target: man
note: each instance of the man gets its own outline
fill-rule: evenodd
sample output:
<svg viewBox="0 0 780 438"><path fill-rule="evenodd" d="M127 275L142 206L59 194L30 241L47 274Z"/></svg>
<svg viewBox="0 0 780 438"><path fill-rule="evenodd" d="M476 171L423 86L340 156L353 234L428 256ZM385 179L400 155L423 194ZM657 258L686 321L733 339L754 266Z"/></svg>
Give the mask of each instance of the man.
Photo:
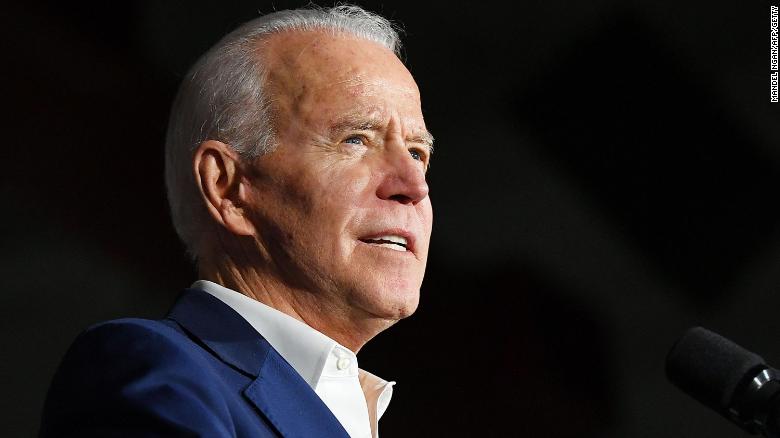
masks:
<svg viewBox="0 0 780 438"><path fill-rule="evenodd" d="M196 63L182 85L173 108L166 147L166 176L174 226L197 263L201 279L182 294L165 320L124 319L100 324L84 332L71 347L53 381L44 410L41 436L330 436L376 437L378 420L388 405L393 385L358 368L355 353L375 335L415 311L427 258L432 212L425 176L432 150L432 137L425 128L417 85L398 57L398 37L387 20L352 6L276 12L249 22L222 40Z"/></svg>

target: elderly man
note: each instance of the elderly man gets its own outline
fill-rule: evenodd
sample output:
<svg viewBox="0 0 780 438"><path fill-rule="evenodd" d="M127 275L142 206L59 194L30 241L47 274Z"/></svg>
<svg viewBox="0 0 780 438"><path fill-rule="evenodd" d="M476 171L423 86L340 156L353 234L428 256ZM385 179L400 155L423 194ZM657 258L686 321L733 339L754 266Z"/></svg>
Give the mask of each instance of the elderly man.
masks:
<svg viewBox="0 0 780 438"><path fill-rule="evenodd" d="M377 423L390 401L392 384L358 368L355 353L370 339L416 309L426 262L433 215L425 177L432 149L432 137L425 128L417 84L398 58L398 36L386 20L351 5L332 8L281 11L252 20L223 39L196 63L182 85L173 108L167 141L166 176L174 226L197 263L201 279L182 294L165 320L124 319L100 324L84 332L71 347L53 381L44 411L41 436L192 436L377 437Z"/></svg>

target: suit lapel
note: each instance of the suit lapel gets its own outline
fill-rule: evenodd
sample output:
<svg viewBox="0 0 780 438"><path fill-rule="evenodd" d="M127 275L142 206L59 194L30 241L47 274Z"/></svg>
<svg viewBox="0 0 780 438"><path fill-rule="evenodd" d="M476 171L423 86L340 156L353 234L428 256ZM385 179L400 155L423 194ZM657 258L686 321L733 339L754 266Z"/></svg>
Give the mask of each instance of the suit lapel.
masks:
<svg viewBox="0 0 780 438"><path fill-rule="evenodd" d="M167 317L174 321L199 340L219 359L255 379L244 391L243 396L260 411L273 425L281 435L287 438L300 437L348 437L347 433L329 409L311 388L262 336L245 320L231 308L220 300L203 291L188 288L180 297Z"/></svg>
<svg viewBox="0 0 780 438"><path fill-rule="evenodd" d="M338 437L349 438L347 433L332 413L312 389L297 373L273 348L269 353L261 369L259 377L249 386L245 389L244 394L258 409L262 411L284 437Z"/></svg>

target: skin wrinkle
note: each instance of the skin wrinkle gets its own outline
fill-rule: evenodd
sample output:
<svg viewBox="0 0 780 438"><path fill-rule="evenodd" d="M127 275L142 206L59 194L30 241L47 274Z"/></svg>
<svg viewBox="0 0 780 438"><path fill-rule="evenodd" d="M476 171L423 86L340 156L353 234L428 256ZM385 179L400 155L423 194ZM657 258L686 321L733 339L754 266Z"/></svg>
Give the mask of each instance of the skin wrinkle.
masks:
<svg viewBox="0 0 780 438"><path fill-rule="evenodd" d="M274 35L263 42L268 78L267 87L274 114L277 146L272 152L244 163L222 151L219 143L202 144L196 156L212 149L227 161L235 160L235 174L226 173L200 183L213 186L202 191L214 217L217 236L199 266L201 277L224 285L297 318L356 352L376 334L413 312L417 308L431 230L432 213L425 176L426 164L411 156L408 149L426 144L419 140L429 135L422 118L418 88L406 69L392 52L378 44L344 35L331 35L308 31ZM358 239L394 228L406 230L416 238L415 251L401 252L363 242ZM343 143L353 130L334 131L333 126L346 117L360 124L372 123L364 144ZM219 201L219 196L230 198L230 202Z"/></svg>

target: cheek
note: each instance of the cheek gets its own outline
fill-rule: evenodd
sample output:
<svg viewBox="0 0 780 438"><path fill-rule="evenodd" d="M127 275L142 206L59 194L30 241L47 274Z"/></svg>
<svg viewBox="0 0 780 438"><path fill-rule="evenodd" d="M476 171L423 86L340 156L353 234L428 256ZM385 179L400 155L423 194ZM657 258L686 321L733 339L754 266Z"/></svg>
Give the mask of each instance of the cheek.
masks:
<svg viewBox="0 0 780 438"><path fill-rule="evenodd" d="M372 174L366 169L357 169L353 168L345 171L332 174L324 180L324 184L320 189L320 198L325 205L320 206L334 211L333 216L338 217L348 217L353 215L355 211L370 201L372 194L370 187L372 187Z"/></svg>
<svg viewBox="0 0 780 438"><path fill-rule="evenodd" d="M429 197L423 201L422 211L423 209L422 216L427 226L428 230L430 230L432 226L433 216L433 211L432 204Z"/></svg>
<svg viewBox="0 0 780 438"><path fill-rule="evenodd" d="M303 244L310 251L316 253L321 262L327 264L342 263L353 249L353 241L355 225L360 222L364 209L360 207L368 202L367 196L370 192L370 174L351 169L346 171L323 173L316 186L310 191L311 197L306 200L306 211L299 211L299 232L308 236L308 243Z"/></svg>
<svg viewBox="0 0 780 438"><path fill-rule="evenodd" d="M433 215L432 205L430 199L431 198L427 198L418 205L418 214L421 219L423 229L429 239L432 231Z"/></svg>

